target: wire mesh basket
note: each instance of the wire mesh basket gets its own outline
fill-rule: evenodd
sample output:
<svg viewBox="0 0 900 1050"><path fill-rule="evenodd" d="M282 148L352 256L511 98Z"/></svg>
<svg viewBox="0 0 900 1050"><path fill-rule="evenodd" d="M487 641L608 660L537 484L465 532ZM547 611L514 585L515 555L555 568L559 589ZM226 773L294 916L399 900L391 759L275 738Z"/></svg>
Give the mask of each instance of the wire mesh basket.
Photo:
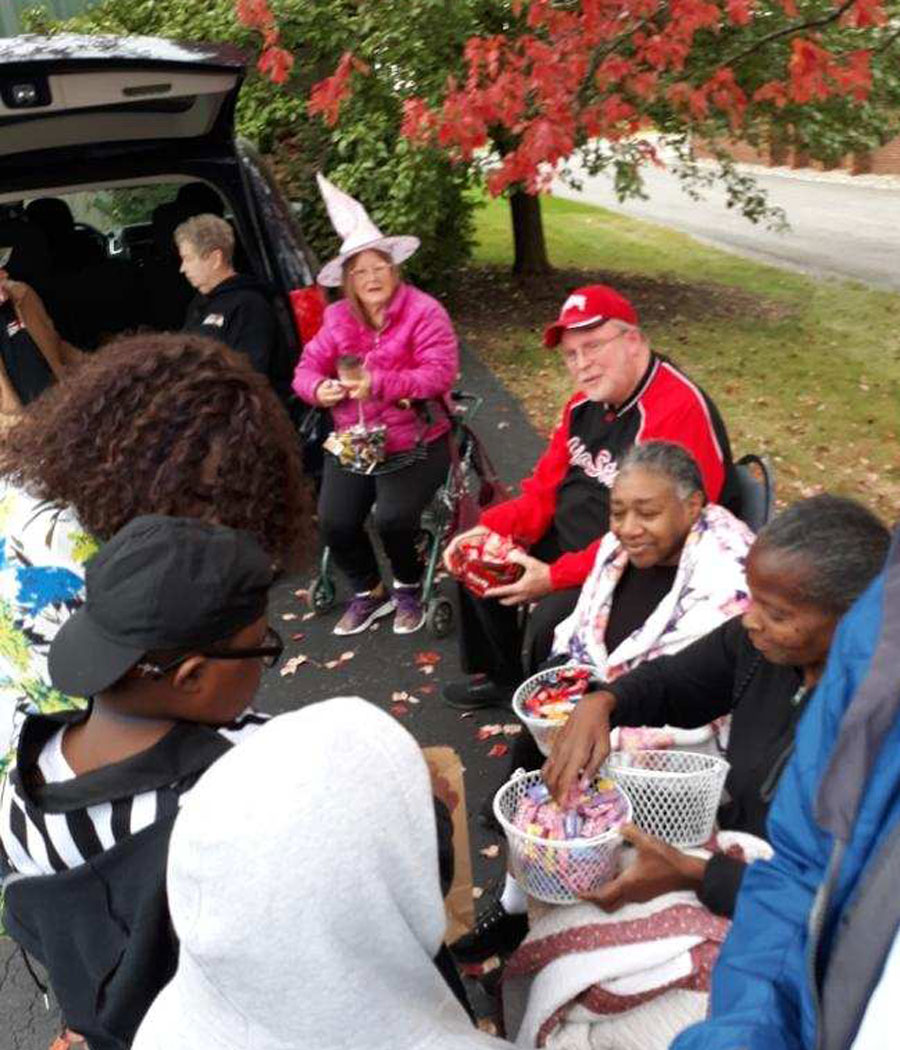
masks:
<svg viewBox="0 0 900 1050"><path fill-rule="evenodd" d="M595 669L590 665L573 663L540 671L528 678L516 690L512 699L512 707L515 714L528 729L533 737L538 748L545 757L550 755L554 739L565 723L566 717L556 720L538 717L528 713L525 708L526 701L533 697L541 688L555 683L561 671L574 669L587 671L593 676L597 675Z"/></svg>
<svg viewBox="0 0 900 1050"><path fill-rule="evenodd" d="M714 829L717 811L729 765L722 757L702 753L673 750L643 750L634 752L616 752L609 755L606 768L609 776L624 789L632 804L635 824L644 831L678 847L699 846L709 839Z"/></svg>
<svg viewBox="0 0 900 1050"><path fill-rule="evenodd" d="M616 828L592 838L546 839L522 831L513 824L518 805L529 789L541 781L541 771L526 772L519 770L495 795L493 808L507 838L510 864L513 874L525 892L532 897L550 904L575 904L581 895L600 886L618 874L623 839ZM625 807L623 824L631 820L631 804L623 791ZM597 775L594 784L605 779L604 775Z"/></svg>

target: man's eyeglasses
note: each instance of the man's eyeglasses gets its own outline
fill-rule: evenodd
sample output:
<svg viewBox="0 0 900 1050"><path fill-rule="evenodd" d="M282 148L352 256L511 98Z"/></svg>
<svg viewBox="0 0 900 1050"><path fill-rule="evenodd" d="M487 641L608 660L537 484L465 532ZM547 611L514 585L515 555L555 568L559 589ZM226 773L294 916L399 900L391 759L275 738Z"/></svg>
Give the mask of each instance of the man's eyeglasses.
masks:
<svg viewBox="0 0 900 1050"><path fill-rule="evenodd" d="M562 350L562 357L567 364L573 364L577 361L579 353L584 356L593 356L600 353L606 346L628 334L630 329L622 329L605 339L596 339L587 344L583 344L576 350Z"/></svg>
<svg viewBox="0 0 900 1050"><path fill-rule="evenodd" d="M138 663L135 668L142 677L162 678L194 655L201 655L209 659L220 660L241 660L258 659L262 661L264 667L271 668L277 664L283 654L284 643L277 631L270 627L266 631L261 646L242 649L201 649L186 653L162 665L144 661Z"/></svg>
<svg viewBox="0 0 900 1050"><path fill-rule="evenodd" d="M391 267L387 264L379 266L375 266L371 268L356 269L350 271L350 277L355 280L364 280L370 277L380 278L390 271Z"/></svg>

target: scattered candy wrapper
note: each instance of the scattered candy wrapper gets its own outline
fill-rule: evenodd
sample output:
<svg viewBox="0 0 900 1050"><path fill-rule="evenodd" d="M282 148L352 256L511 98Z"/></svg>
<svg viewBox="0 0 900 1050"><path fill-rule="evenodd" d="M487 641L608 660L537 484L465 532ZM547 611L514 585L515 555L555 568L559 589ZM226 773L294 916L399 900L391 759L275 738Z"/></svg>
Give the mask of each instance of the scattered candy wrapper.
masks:
<svg viewBox="0 0 900 1050"><path fill-rule="evenodd" d="M504 735L509 736L513 736L518 735L522 732L522 728L521 724L515 723L504 724L502 728Z"/></svg>
<svg viewBox="0 0 900 1050"><path fill-rule="evenodd" d="M316 617L316 613L313 611L311 611L303 614L302 619L305 623L306 622Z"/></svg>
<svg viewBox="0 0 900 1050"><path fill-rule="evenodd" d="M291 635L291 639L294 641L302 641L305 637L305 632L296 632Z"/></svg>
<svg viewBox="0 0 900 1050"><path fill-rule="evenodd" d="M390 710L389 708L391 714L396 717L401 717L406 716L409 712L408 706L403 703L399 702L391 705Z"/></svg>
<svg viewBox="0 0 900 1050"><path fill-rule="evenodd" d="M329 670L335 669L337 667L341 665L341 661L337 659L334 659L329 661L325 662L324 667Z"/></svg>
<svg viewBox="0 0 900 1050"><path fill-rule="evenodd" d="M407 700L409 694L404 691L396 691L392 693L391 698L393 702L399 702Z"/></svg>
<svg viewBox="0 0 900 1050"><path fill-rule="evenodd" d="M508 753L509 749L505 743L497 743L488 751L488 757L503 757Z"/></svg>
<svg viewBox="0 0 900 1050"><path fill-rule="evenodd" d="M478 741L484 741L494 736L500 735L503 731L502 726L498 724L490 724L479 727L477 734Z"/></svg>
<svg viewBox="0 0 900 1050"><path fill-rule="evenodd" d="M421 702L419 698L413 695L408 695L407 701L409 704L416 705L420 704Z"/></svg>
<svg viewBox="0 0 900 1050"><path fill-rule="evenodd" d="M342 653L339 659L342 663L350 660L355 657L355 651L346 651Z"/></svg>
<svg viewBox="0 0 900 1050"><path fill-rule="evenodd" d="M434 666L429 664L418 667L422 674L428 675L432 675L435 670Z"/></svg>
<svg viewBox="0 0 900 1050"><path fill-rule="evenodd" d="M554 670L551 677L542 679L538 688L524 699L523 706L529 716L555 722L564 722L571 713L579 699L587 692L592 676L591 668L580 666L564 666Z"/></svg>

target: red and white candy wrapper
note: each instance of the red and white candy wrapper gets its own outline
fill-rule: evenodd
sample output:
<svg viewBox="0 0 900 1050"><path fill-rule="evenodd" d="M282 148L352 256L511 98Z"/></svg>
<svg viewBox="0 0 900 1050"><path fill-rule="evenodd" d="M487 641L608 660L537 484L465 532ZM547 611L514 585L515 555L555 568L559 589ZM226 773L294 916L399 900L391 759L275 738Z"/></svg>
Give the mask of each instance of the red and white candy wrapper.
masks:
<svg viewBox="0 0 900 1050"><path fill-rule="evenodd" d="M507 560L513 550L524 551L509 538L493 532L489 532L463 540L456 548L450 558L450 567L453 575L477 597L481 598L489 589L515 582L524 574L524 566Z"/></svg>

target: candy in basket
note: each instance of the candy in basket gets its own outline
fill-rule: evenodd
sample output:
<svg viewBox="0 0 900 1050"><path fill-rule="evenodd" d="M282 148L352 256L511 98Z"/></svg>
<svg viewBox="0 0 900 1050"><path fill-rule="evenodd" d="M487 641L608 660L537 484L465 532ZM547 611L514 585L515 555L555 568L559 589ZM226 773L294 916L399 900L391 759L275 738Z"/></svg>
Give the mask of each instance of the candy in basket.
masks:
<svg viewBox="0 0 900 1050"><path fill-rule="evenodd" d="M489 532L464 539L453 551L450 565L453 575L463 583L466 588L478 597L482 597L491 588L515 582L524 574L524 566L507 560L510 553L515 550L523 550L510 539L493 532Z"/></svg>
<svg viewBox="0 0 900 1050"><path fill-rule="evenodd" d="M520 771L495 796L494 811L507 837L512 871L526 893L535 898L549 903L564 904L576 902L582 894L597 888L617 875L622 841L618 829L631 819L631 807L626 795L614 782L598 775L588 788L574 787L562 808L553 800L538 771L527 773Z"/></svg>
<svg viewBox="0 0 900 1050"><path fill-rule="evenodd" d="M369 473L386 459L386 427L382 425L368 427L363 422L340 432L332 432L324 443L324 448L336 456L342 467L364 473Z"/></svg>
<svg viewBox="0 0 900 1050"><path fill-rule="evenodd" d="M534 674L518 687L513 697L512 706L515 713L531 733L538 747L544 755L549 755L553 740L571 713L578 701L596 681L597 671L588 665L572 664L545 669Z"/></svg>

